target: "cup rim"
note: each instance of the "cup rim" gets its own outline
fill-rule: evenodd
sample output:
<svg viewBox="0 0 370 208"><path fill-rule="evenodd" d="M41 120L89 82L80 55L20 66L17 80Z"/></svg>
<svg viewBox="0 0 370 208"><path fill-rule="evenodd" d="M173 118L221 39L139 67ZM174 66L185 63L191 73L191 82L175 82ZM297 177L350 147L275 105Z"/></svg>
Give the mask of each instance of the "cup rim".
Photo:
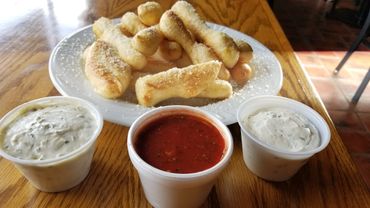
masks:
<svg viewBox="0 0 370 208"><path fill-rule="evenodd" d="M263 95L259 96L255 96L243 102L239 107L237 113L237 117L238 123L242 131L258 145L272 152L289 156L297 157L302 156L308 155L312 155L321 151L329 144L331 138L331 134L330 129L327 123L320 114L310 107L298 101L288 98L280 96L270 95ZM312 150L296 152L293 152L276 148L261 141L256 136L249 132L249 131L243 124L242 112L244 108L248 106L248 104L255 102L257 100L277 100L297 106L305 111L309 112L322 124L318 127L317 125L313 124L319 132L320 138L320 145ZM286 108L295 112L302 113L302 111L298 109L294 109ZM265 106L261 105L257 110L265 108ZM275 106L271 107L282 107L278 104ZM325 134L327 136L324 138Z"/></svg>
<svg viewBox="0 0 370 208"><path fill-rule="evenodd" d="M195 107L182 105L170 105L168 106L162 106L151 110L138 117L131 126L128 133L127 142L127 146L130 158L134 166L139 165L144 170L149 173L159 176L168 178L168 179L185 181L200 177L206 176L213 173L218 170L223 168L228 162L232 154L233 150L233 139L231 134L228 128L218 119L216 117L205 111ZM152 166L142 159L137 153L134 147L133 141L133 137L136 131L143 121L156 115L156 113L166 111L174 111L179 110L177 111L186 110L200 114L206 118L210 122L221 132L227 145L226 149L223 156L219 162L213 166L207 169L198 172L190 173L173 173L162 170Z"/></svg>
<svg viewBox="0 0 370 208"><path fill-rule="evenodd" d="M83 99L75 97L69 96L48 96L50 97L45 97L32 100L24 103L14 108L3 116L0 120L0 126L8 119L15 114L20 110L30 105L43 103L48 104L48 102L54 102L56 103L61 101L66 103L73 102L77 103L81 106L88 110L93 116L97 125L97 127L91 136L89 140L78 148L69 153L57 158L53 158L42 160L33 160L23 159L17 158L11 155L4 151L2 147L0 147L0 155L6 159L18 164L27 165L43 165L62 162L66 160L70 159L78 155L91 146L95 142L99 135L102 129L103 125L103 119L101 114L97 108L91 103Z"/></svg>

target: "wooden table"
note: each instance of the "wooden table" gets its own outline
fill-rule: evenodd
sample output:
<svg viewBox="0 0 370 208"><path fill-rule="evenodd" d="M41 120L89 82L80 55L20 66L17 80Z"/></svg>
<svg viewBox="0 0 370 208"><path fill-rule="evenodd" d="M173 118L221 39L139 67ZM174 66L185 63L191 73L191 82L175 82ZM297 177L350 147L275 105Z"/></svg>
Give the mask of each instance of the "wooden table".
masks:
<svg viewBox="0 0 370 208"><path fill-rule="evenodd" d="M203 17L209 21L225 25L243 32L257 39L275 53L281 63L284 73L284 82L280 95L295 99L311 106L324 116L330 127L332 135L330 144L325 150L316 155L289 181L278 183L267 182L253 175L246 167L242 158L239 128L237 124L229 126L234 136L235 146L230 165L225 169L203 207L288 207L370 207L369 191L344 146L315 89L297 60L290 44L265 0L241 0L229 1L215 0L191 2ZM65 36L79 28L92 23L97 18L103 16L115 18L130 10L134 10L142 1L125 1L101 0L89 1L25 0L1 1L0 14L0 117L19 104L34 99L47 96L59 95L49 79L48 68L48 60L53 47ZM52 194L40 192L31 186L12 164L4 159L0 159L0 207L150 207L145 198L138 177L129 159L126 148L127 127L105 122L103 130L98 142L90 174L80 185L66 192ZM169 0L161 2L164 8L169 8L174 2Z"/></svg>

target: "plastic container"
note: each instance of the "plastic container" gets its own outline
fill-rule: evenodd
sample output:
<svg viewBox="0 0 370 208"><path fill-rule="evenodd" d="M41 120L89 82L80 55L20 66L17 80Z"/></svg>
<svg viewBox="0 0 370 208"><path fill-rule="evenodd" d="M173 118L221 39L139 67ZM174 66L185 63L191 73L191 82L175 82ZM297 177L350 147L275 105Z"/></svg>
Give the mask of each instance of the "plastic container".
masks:
<svg viewBox="0 0 370 208"><path fill-rule="evenodd" d="M138 172L145 195L150 204L155 207L166 208L170 208L174 207L179 208L199 207L205 201L217 178L228 162L232 154L233 148L233 141L229 130L221 121L208 113L197 108L185 106L166 106L162 107L159 107L144 114L135 121L129 130L127 144L129 156L134 166ZM163 171L154 167L142 160L138 154L136 153L134 145L137 138L137 134L141 128L145 126L152 121L166 115L178 114L178 113L198 116L208 121L216 127L223 136L225 143L225 148L224 155L218 163L210 168L199 172L182 174Z"/></svg>
<svg viewBox="0 0 370 208"><path fill-rule="evenodd" d="M307 161L311 157L315 154L323 150L328 144L330 140L330 130L324 119L315 111L311 108L297 101L288 98L277 96L257 96L245 101L238 110L237 119L241 129L241 133L243 157L248 169L261 178L272 181L284 181L290 179ZM244 122L245 118L259 110L274 107L279 107L287 109L300 114L306 118L315 126L319 133L320 139L320 143L318 147L309 151L295 152L286 151L278 149L261 141L249 132L248 128L245 127Z"/></svg>
<svg viewBox="0 0 370 208"><path fill-rule="evenodd" d="M20 112L28 108L39 104L44 105L51 105L63 103L70 103L81 106L88 110L92 115L97 127L92 135L85 135L91 138L80 147L67 154L57 158L41 160L27 160L14 157L5 152L2 148L2 142L0 141L1 146L0 151L0 155L13 163L16 167L29 181L33 186L42 191L47 192L57 192L69 189L79 184L88 174L94 153L96 141L101 131L103 124L103 120L101 115L97 109L90 103L84 100L78 98L70 97L54 96L56 97L47 97L31 101L23 104L17 107L5 115L0 121L0 129L4 128L18 116Z"/></svg>

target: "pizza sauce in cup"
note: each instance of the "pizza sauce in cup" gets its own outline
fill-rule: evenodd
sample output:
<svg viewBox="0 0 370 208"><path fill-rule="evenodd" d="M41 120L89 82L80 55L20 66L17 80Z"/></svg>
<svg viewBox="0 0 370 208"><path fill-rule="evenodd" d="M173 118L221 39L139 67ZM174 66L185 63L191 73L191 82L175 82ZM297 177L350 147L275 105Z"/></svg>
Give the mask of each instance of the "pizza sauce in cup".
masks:
<svg viewBox="0 0 370 208"><path fill-rule="evenodd" d="M135 146L136 151L142 159L151 165L157 168L168 172L177 173L192 173L202 171L211 167L218 163L221 159L224 153L225 145L224 139L218 129L209 122L199 117L191 115L178 113L174 115L168 115L161 117L145 126L139 134Z"/></svg>
<svg viewBox="0 0 370 208"><path fill-rule="evenodd" d="M150 204L155 207L199 207L206 199L218 177L229 161L233 150L233 141L229 130L221 121L207 112L194 107L184 106L164 106L152 110L144 114L136 120L130 128L127 141L128 151L131 161L138 172L145 195Z"/></svg>

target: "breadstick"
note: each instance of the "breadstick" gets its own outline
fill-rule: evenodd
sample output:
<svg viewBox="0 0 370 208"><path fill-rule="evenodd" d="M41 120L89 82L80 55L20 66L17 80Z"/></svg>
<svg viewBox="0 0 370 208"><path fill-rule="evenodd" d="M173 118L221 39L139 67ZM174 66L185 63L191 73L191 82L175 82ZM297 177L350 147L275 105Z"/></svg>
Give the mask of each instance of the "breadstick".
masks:
<svg viewBox="0 0 370 208"><path fill-rule="evenodd" d="M242 60L241 62L245 63L249 63L250 61L253 57L253 50L251 46L247 43L245 41L239 40L234 40L240 52L239 63L241 59Z"/></svg>
<svg viewBox="0 0 370 208"><path fill-rule="evenodd" d="M222 99L230 97L232 94L232 88L231 84L227 81L223 80L215 80L207 86L207 88L202 91L197 97L210 98Z"/></svg>
<svg viewBox="0 0 370 208"><path fill-rule="evenodd" d="M122 34L126 36L127 37L132 37L132 34L124 28L120 26L119 27L119 28Z"/></svg>
<svg viewBox="0 0 370 208"><path fill-rule="evenodd" d="M96 35L102 40L108 43L114 47L117 48L119 56L127 63L135 69L139 69L143 68L146 64L146 57L139 52L134 49L131 44L131 39L125 36L120 32L119 28L115 27L111 21L106 18L102 17L93 23L93 30Z"/></svg>
<svg viewBox="0 0 370 208"><path fill-rule="evenodd" d="M139 31L144 29L147 28L140 20L136 14L132 12L126 12L121 18L121 25L120 23L121 30L127 31L133 35L134 35L139 32Z"/></svg>
<svg viewBox="0 0 370 208"><path fill-rule="evenodd" d="M142 23L143 23L146 25L151 26L159 23L160 18L163 12L163 10L160 4L156 2L150 1L151 2L147 2L138 6L137 10L138 16Z"/></svg>
<svg viewBox="0 0 370 208"><path fill-rule="evenodd" d="M164 59L156 53L153 56L147 57L147 63L141 71L146 72L152 73L156 73L170 69L175 67L177 66L173 63L165 59Z"/></svg>
<svg viewBox="0 0 370 208"><path fill-rule="evenodd" d="M234 38L234 41L237 47L240 52L248 52L253 51L252 47L249 44L242 40L237 39L236 41Z"/></svg>
<svg viewBox="0 0 370 208"><path fill-rule="evenodd" d="M179 59L182 55L182 49L180 45L176 42L170 41L162 41L159 46L158 50L160 55L164 58L171 61Z"/></svg>
<svg viewBox="0 0 370 208"><path fill-rule="evenodd" d="M239 40L234 40L240 52L240 54L239 59L237 63L230 71L232 79L239 85L243 85L251 78L252 74L252 69L249 64L248 64L253 57L253 50L251 46L247 43L245 41Z"/></svg>
<svg viewBox="0 0 370 208"><path fill-rule="evenodd" d="M121 28L125 28L124 29L129 31L134 36L132 40L132 46L137 50L147 56L149 56L155 53L159 46L159 45L163 39L163 35L160 31L158 26L147 27L141 23L138 17L134 13L130 12L129 12L122 16L121 23Z"/></svg>
<svg viewBox="0 0 370 208"><path fill-rule="evenodd" d="M189 98L197 96L213 82L214 82L219 72L222 63L218 61L211 61L204 63L190 66L183 68L174 68L152 75L147 75L136 80L135 90L139 104L146 106L152 106L160 102L169 98L176 97Z"/></svg>
<svg viewBox="0 0 370 208"><path fill-rule="evenodd" d="M158 26L154 26L149 29L146 25L142 24L139 18L135 13L131 12L127 12L122 16L120 28L123 33L129 32L133 36L133 46L135 49L148 56L153 54L159 47L161 51L161 55L165 58L169 60L175 60L181 57L182 51L181 47L178 43L164 40L163 41L163 36ZM160 46L160 38L165 44Z"/></svg>
<svg viewBox="0 0 370 208"><path fill-rule="evenodd" d="M178 1L172 6L171 10L182 20L185 25L198 39L202 40L205 44L213 49L217 55L228 68L232 68L237 62L239 58L239 52L232 38L222 32L213 30L206 25L205 21L200 18L196 11L191 4L185 1Z"/></svg>
<svg viewBox="0 0 370 208"><path fill-rule="evenodd" d="M181 20L177 17L175 13L168 9L162 16L160 20L160 24L159 25L162 32L168 39L173 40L179 43L184 49L186 53L187 53L194 64L202 63L213 60L217 60L217 57L213 54L212 50L203 44L195 42L191 37L190 33L188 31L185 27ZM229 79L230 75L229 71L223 66L220 71L219 78L225 80Z"/></svg>
<svg viewBox="0 0 370 208"><path fill-rule="evenodd" d="M151 56L147 57L147 64L140 70L140 74L151 74L161 72L167 70L171 68L178 67L178 65L165 59L161 56L159 55L158 50L156 53ZM138 71L134 71L133 74L137 74L139 73ZM185 65L187 66L191 64L191 62L190 62L190 64Z"/></svg>
<svg viewBox="0 0 370 208"><path fill-rule="evenodd" d="M252 70L249 64L245 63L241 63L239 62L231 69L230 70L231 76L234 81L239 85L243 85L250 79L252 74Z"/></svg>
<svg viewBox="0 0 370 208"><path fill-rule="evenodd" d="M148 56L152 55L153 54L159 49L159 55L161 55L164 59L171 60L175 60L181 57L182 53L182 49L180 45L177 43L172 41L164 40L162 39L164 38L162 33L159 28L159 25L155 25L148 28L144 29L140 31L133 37L133 41L132 43L134 48L139 51Z"/></svg>
<svg viewBox="0 0 370 208"><path fill-rule="evenodd" d="M192 64L192 62L190 58L187 54L188 53L182 53L182 56L178 59L174 61L177 67L182 68L188 66Z"/></svg>
<svg viewBox="0 0 370 208"><path fill-rule="evenodd" d="M151 26L153 27L146 28L140 31L133 37L132 42L132 46L137 50L147 56L153 55L157 50L159 46L159 45L163 39L163 35L162 34L159 30L159 26Z"/></svg>
<svg viewBox="0 0 370 208"><path fill-rule="evenodd" d="M129 84L128 89L129 90L133 92L135 92L135 85L138 78L148 75L149 75L151 74L147 72L137 71L132 71L131 79Z"/></svg>
<svg viewBox="0 0 370 208"><path fill-rule="evenodd" d="M243 85L251 78L252 74L252 69L249 64L248 64L253 57L253 50L251 46L247 43L245 41L239 40L234 40L240 52L240 54L239 59L237 63L230 71L232 79L239 85Z"/></svg>
<svg viewBox="0 0 370 208"><path fill-rule="evenodd" d="M117 51L111 46L107 43L98 39L97 41L92 44L92 46L87 49L85 53L85 68L84 70L87 77L96 92L100 95L106 98L116 98L122 96L125 91L130 83L131 75L131 71L130 66L125 63L119 56Z"/></svg>

